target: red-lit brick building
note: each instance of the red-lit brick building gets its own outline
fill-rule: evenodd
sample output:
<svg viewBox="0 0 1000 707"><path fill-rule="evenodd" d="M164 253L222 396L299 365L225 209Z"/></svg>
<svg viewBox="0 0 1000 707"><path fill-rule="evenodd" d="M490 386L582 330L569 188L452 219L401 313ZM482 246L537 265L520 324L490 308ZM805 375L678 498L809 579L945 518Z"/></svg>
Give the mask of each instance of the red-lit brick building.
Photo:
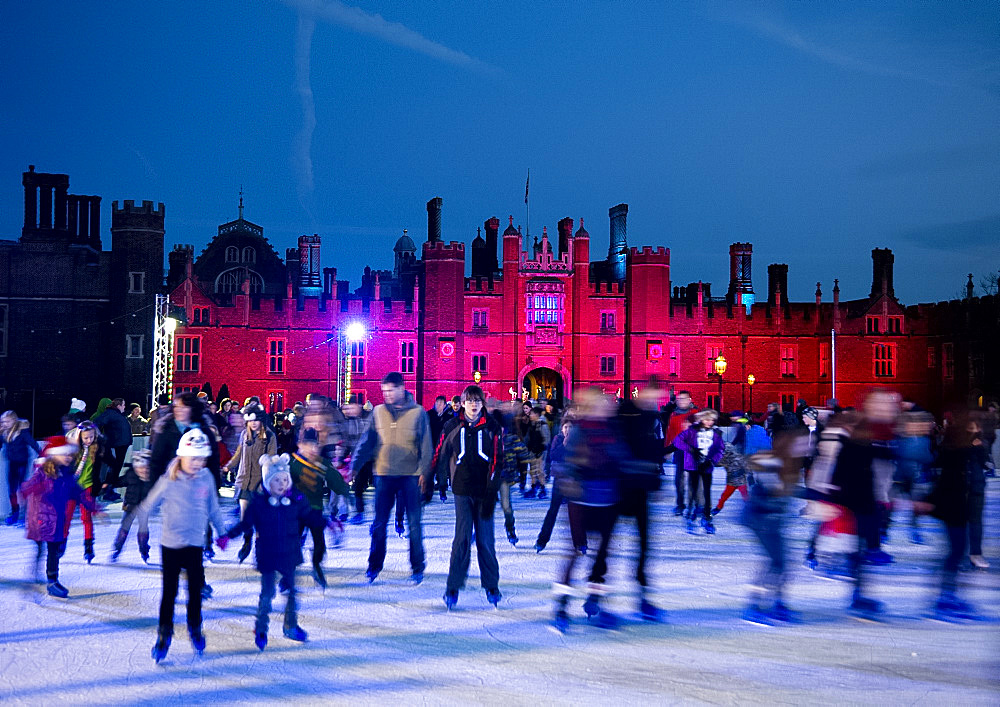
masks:
<svg viewBox="0 0 1000 707"><path fill-rule="evenodd" d="M489 218L471 245L471 276L466 276L466 245L440 240L441 199L428 201L428 237L419 249L405 232L395 245L393 270L366 271L355 291L330 268L320 271L320 237L305 236L281 258L264 237L262 228L241 217L225 226L196 260L191 246L177 246L169 257L168 287L173 305L183 306L187 322L176 331L173 381L177 389L227 386L235 398L259 394L272 409L284 409L313 391L337 397L346 359L337 357L338 344L351 361L349 392L379 403L379 381L387 371L400 370L419 401L427 407L437 394L454 395L478 376L488 395L508 400L526 390L532 398L568 398L580 386L597 385L609 393L628 394L656 374L676 389L690 389L698 405L761 411L767 402L792 402L800 398L821 405L833 396L851 405L872 385L886 384L933 410L956 398L995 394L997 297L969 298L959 302L904 307L893 295L893 255L888 249L874 249L872 288L865 296L842 301L836 280L826 296L818 284L814 302L787 301L788 265L769 264L766 292L754 295L751 244L733 243L728 291L715 297L708 282L677 285L671 281L670 251L662 247L627 247L625 204L610 208L610 243L608 257L592 262L588 231L568 218L559 222L554 240L546 231L526 248L512 218L502 235L498 218ZM337 337L354 321L364 325L367 336L353 345ZM720 354L727 359L721 402L714 362Z"/></svg>

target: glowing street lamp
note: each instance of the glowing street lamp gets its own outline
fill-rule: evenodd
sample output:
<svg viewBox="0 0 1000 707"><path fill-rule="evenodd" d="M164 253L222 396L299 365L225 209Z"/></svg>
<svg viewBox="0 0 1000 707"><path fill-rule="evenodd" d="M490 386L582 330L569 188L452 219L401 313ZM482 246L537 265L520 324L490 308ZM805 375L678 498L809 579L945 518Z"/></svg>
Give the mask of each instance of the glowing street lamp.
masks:
<svg viewBox="0 0 1000 707"><path fill-rule="evenodd" d="M482 378L481 372L477 370L478 371L475 371L473 375L473 379L476 384L478 384L481 382Z"/></svg>
<svg viewBox="0 0 1000 707"><path fill-rule="evenodd" d="M753 386L756 381L755 375L751 373L752 374L748 374L746 381L749 388L749 399L748 414L752 414L752 394Z"/></svg>
<svg viewBox="0 0 1000 707"><path fill-rule="evenodd" d="M714 369L719 379L719 412L721 413L724 408L723 403L723 377L728 365L726 358L721 354L714 360Z"/></svg>

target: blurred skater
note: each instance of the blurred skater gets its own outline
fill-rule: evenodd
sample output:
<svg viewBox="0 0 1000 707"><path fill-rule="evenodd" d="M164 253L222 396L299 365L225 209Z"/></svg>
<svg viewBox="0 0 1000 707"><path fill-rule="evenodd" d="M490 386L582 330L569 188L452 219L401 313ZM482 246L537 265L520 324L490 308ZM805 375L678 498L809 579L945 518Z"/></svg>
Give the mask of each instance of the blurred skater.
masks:
<svg viewBox="0 0 1000 707"><path fill-rule="evenodd" d="M130 468L125 475L126 486L122 508L123 516L114 543L111 561L116 562L120 557L134 521L138 520L137 541L142 561L148 564L149 554L149 537L148 514L141 506L153 485L149 475L149 450L145 449L133 454Z"/></svg>

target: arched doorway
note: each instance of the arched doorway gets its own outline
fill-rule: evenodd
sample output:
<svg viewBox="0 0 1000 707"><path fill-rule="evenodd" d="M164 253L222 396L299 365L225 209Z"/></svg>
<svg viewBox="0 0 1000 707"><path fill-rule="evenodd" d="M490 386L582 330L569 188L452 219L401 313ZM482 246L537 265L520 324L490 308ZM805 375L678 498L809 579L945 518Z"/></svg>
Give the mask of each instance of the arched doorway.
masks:
<svg viewBox="0 0 1000 707"><path fill-rule="evenodd" d="M564 382L562 376L553 369L545 367L537 367L524 374L521 383L521 396L523 400L525 390L527 390L529 399L541 402L549 398L553 399L559 407L563 406Z"/></svg>

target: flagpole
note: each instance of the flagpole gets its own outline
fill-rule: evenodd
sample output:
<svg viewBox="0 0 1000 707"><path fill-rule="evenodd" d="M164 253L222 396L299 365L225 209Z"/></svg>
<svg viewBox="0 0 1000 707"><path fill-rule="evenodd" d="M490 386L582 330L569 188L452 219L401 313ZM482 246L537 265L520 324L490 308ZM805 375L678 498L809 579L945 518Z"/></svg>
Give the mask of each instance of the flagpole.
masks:
<svg viewBox="0 0 1000 707"><path fill-rule="evenodd" d="M527 173L525 197L526 214L525 233L525 242L523 246L523 249L530 252L530 211L529 196L530 174L530 168L528 168Z"/></svg>

